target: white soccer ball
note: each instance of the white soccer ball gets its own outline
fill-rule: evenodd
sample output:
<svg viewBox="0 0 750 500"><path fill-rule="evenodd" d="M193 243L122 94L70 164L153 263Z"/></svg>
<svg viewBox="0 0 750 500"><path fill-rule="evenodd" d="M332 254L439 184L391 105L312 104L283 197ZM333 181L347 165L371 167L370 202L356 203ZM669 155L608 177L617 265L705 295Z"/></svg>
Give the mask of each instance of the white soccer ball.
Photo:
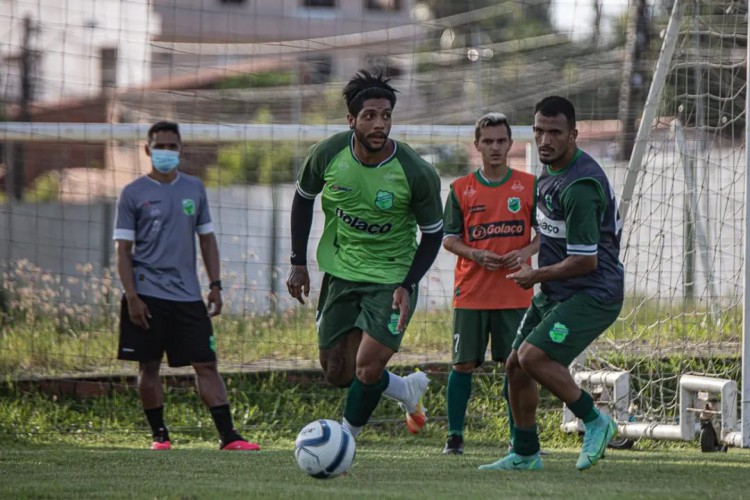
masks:
<svg viewBox="0 0 750 500"><path fill-rule="evenodd" d="M313 477L321 479L335 477L349 470L355 457L356 450L354 438L340 423L327 419L320 419L307 424L299 433L295 442L295 457L300 468L305 472Z"/></svg>

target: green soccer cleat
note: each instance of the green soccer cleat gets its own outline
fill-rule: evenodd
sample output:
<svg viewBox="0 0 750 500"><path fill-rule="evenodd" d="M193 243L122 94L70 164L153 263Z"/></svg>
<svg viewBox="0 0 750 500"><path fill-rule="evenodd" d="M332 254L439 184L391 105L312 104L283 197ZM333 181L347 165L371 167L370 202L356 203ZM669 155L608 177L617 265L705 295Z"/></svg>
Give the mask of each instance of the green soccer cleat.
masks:
<svg viewBox="0 0 750 500"><path fill-rule="evenodd" d="M608 443L616 436L618 431L616 422L610 417L601 413L597 419L585 425L585 434L582 449L575 467L579 470L585 470L595 465L604 455Z"/></svg>
<svg viewBox="0 0 750 500"><path fill-rule="evenodd" d="M543 468L542 460L538 452L530 456L522 456L515 453L511 453L493 463L480 466L478 470L539 470Z"/></svg>

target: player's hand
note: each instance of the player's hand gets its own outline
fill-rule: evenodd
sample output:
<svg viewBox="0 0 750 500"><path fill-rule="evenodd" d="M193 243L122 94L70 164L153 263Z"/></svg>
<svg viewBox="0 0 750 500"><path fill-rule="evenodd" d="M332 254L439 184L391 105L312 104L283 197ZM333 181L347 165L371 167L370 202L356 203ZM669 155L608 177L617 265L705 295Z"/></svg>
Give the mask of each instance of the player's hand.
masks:
<svg viewBox="0 0 750 500"><path fill-rule="evenodd" d="M147 306L140 297L136 296L126 298L129 316L132 323L143 329L148 330L149 326L148 320L151 316Z"/></svg>
<svg viewBox="0 0 750 500"><path fill-rule="evenodd" d="M399 318L396 330L399 333L404 332L409 312L410 302L409 291L405 287L400 286L394 290L392 307L394 310L399 309Z"/></svg>
<svg viewBox="0 0 750 500"><path fill-rule="evenodd" d="M208 294L207 298L209 317L217 316L222 312L223 301L221 291L217 288L211 288Z"/></svg>
<svg viewBox="0 0 750 500"><path fill-rule="evenodd" d="M473 260L488 270L493 271L500 269L502 267L503 257L493 252L486 250L481 250L477 249L472 251L472 260Z"/></svg>
<svg viewBox="0 0 750 500"><path fill-rule="evenodd" d="M301 304L305 304L303 297L308 297L310 290L310 277L306 265L292 265L288 273L286 283L290 296L298 300Z"/></svg>
<svg viewBox="0 0 750 500"><path fill-rule="evenodd" d="M501 257L501 266L508 269L513 270L519 269L520 265L519 262L526 262L528 258L522 251L518 250L512 250L506 254Z"/></svg>
<svg viewBox="0 0 750 500"><path fill-rule="evenodd" d="M535 277L535 270L523 261L518 262L519 269L511 274L507 275L507 278L513 280L524 289L532 288L536 282Z"/></svg>

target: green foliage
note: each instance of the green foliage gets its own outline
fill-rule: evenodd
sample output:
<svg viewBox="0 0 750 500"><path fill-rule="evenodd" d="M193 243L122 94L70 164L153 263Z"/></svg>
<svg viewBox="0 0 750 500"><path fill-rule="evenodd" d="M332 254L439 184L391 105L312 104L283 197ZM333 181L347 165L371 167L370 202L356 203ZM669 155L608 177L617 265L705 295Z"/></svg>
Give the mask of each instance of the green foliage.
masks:
<svg viewBox="0 0 750 500"><path fill-rule="evenodd" d="M72 305L69 298L61 297L54 278L27 263L18 263L17 272L7 275L1 284L6 303L4 313L0 308L0 322L4 323L0 343L0 373L16 377L27 375L39 376L72 373L109 372L112 368L113 347L117 341L118 307L117 294L112 288L112 278L108 274L98 279L91 275L91 268L82 269L80 305ZM678 356L695 356L696 347L711 342L713 357L720 358L720 352L735 349L740 339L741 315L736 308L726 309L717 325L704 310L687 311L680 305L670 306L630 297L619 320L594 345L599 356L631 355L636 357L653 356L653 349L658 348ZM314 309L307 307L278 315L222 315L214 320L219 346L220 363L237 366L272 360L315 366L317 355ZM401 349L401 355L448 362L451 345L451 310L417 310ZM227 290L225 300L232 301L232 290Z"/></svg>
<svg viewBox="0 0 750 500"><path fill-rule="evenodd" d="M19 366L29 361L22 353L28 351L30 356L46 358L47 354L54 357L59 348L63 356L67 346L80 353L84 345L77 347L73 344L59 344L58 334L64 332L72 338L90 338L96 343L101 328L111 327L116 316L113 304L118 292L114 290L111 272L107 269L100 275L94 275L94 267L90 264L76 266L76 276L64 276L54 275L25 260L16 262L4 272L0 281L0 324L5 324L0 342L1 347L20 349L20 356L0 357L9 361L9 366ZM79 287L75 297L61 285L63 280L70 287ZM0 360L0 373L4 372L4 363ZM30 336L28 341L21 340L24 335ZM48 353L44 346L50 348ZM55 361L51 359L52 366Z"/></svg>
<svg viewBox="0 0 750 500"><path fill-rule="evenodd" d="M223 186L243 184L266 184L291 182L295 179L296 167L300 157L295 143L289 142L249 142L244 144L225 146L219 150L217 167L207 169L206 180L206 186Z"/></svg>
<svg viewBox="0 0 750 500"><path fill-rule="evenodd" d="M216 87L220 89L268 88L266 87L287 86L294 83L294 74L290 71L265 71L267 72L240 74L242 75L231 76L220 82Z"/></svg>
<svg viewBox="0 0 750 500"><path fill-rule="evenodd" d="M0 387L0 443L10 440L32 443L113 444L140 443L145 447L149 433L135 387L135 376L100 379L108 391L96 397L83 397L64 394L59 388L65 387L65 379L46 382L47 392L38 391L35 382L7 382ZM225 373L224 377L236 425L246 437L263 442L291 442L303 425L316 418L337 418L343 413L346 391L325 384L318 369L308 371ZM508 445L507 405L502 397L503 375L492 366L486 365L474 377L472 398L469 403L464 436L468 446ZM165 376L165 418L175 443L182 447L188 443L216 442L216 431L210 416L196 393L188 370L184 376ZM439 443L447 433L446 385L450 366L446 364L432 364L421 367L429 374L432 381L424 399L430 417L429 424L419 437ZM562 432L558 426L562 405L549 393L541 390L538 415L541 440L549 447L577 447L577 437ZM405 434L403 412L391 401L385 398L374 411L364 438L366 442L387 442ZM411 366L395 366L390 369L401 376L412 371Z"/></svg>
<svg viewBox="0 0 750 500"><path fill-rule="evenodd" d="M441 176L452 177L465 175L469 169L469 156L464 146L460 145L442 145L416 146L415 150L421 157L434 166Z"/></svg>
<svg viewBox="0 0 750 500"><path fill-rule="evenodd" d="M297 166L302 160L309 144L287 141L254 141L246 143L224 146L219 151L217 165L207 169L205 180L207 186L224 186L248 184L269 184L293 182L296 177ZM258 111L254 123L266 124L271 123L271 112L265 108Z"/></svg>
<svg viewBox="0 0 750 500"><path fill-rule="evenodd" d="M48 202L60 200L61 189L60 185L61 181L59 172L55 171L49 171L36 178L32 186L26 192L26 200L30 202Z"/></svg>

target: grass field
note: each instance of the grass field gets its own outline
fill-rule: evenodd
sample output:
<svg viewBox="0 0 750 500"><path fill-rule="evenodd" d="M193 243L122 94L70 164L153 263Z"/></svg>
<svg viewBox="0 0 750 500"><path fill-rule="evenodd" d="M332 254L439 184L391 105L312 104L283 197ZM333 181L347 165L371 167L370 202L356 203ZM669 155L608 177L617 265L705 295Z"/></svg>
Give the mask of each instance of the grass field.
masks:
<svg viewBox="0 0 750 500"><path fill-rule="evenodd" d="M447 498L541 498L590 499L615 498L630 499L741 498L750 496L750 454L739 450L709 455L693 450L665 447L650 451L608 451L607 458L594 468L582 473L574 469L578 449L553 449L545 459L543 471L515 472L478 471L476 466L495 460L502 450L491 446L470 447L462 457L441 455L439 442L409 436L385 442L360 440L354 465L349 474L329 480L312 479L298 469L294 460L291 442L272 443L259 452L221 452L204 443L164 452L122 447L58 445L5 446L0 454L0 498L297 498L304 499L385 498Z"/></svg>
<svg viewBox="0 0 750 500"><path fill-rule="evenodd" d="M726 453L700 454L697 443L637 442L634 450L608 450L606 459L590 471L579 473L574 467L581 440L559 430L561 405L543 391L539 419L542 446L549 451L543 471L517 473L477 471L479 465L493 461L505 453L508 438L504 403L500 395L502 380L490 372L476 379L466 427L466 455L459 457L441 455L446 432L444 378L436 373L425 401L433 416L423 434L414 437L406 432L401 414L394 402L383 400L373 416L373 422L358 439L357 458L349 475L329 480L313 480L298 469L293 454L293 440L298 430L313 418L340 418L345 393L322 383L319 378L300 379L298 375L275 373L227 376L235 423L245 436L262 444L262 452L219 452L213 423L190 386L168 384L165 399L166 416L175 448L164 453L147 450L149 435L134 388L91 398L24 389L12 382L0 383L0 498L319 498L323 499L368 498L597 498L750 498L750 450L731 449Z"/></svg>
<svg viewBox="0 0 750 500"><path fill-rule="evenodd" d="M425 398L432 420L421 436L406 434L401 413L393 402L380 403L358 445L357 459L349 475L330 480L312 480L297 468L293 455L293 438L303 425L316 418L341 418L345 393L322 382L319 371L274 372L272 361L316 367L317 349L311 308L280 316L222 317L215 322L221 360L235 423L245 436L262 444L261 453L218 452L214 425L187 378L165 383L165 414L176 448L168 452L148 451L149 434L133 384L134 364L115 362L116 318L112 304L81 311L61 311L50 298L51 312L17 304L0 318L0 498L36 498L451 498L750 498L750 450L731 449L728 453L701 454L697 442L679 444L642 440L630 451L609 450L607 459L592 470L581 474L574 467L580 444L578 437L560 432L561 404L542 391L538 421L543 448L551 451L543 471L526 473L478 472L477 467L501 456L508 444L506 406L501 396L502 375L487 364L475 378L466 424L467 448L463 457L441 455L446 432L445 387L451 343L449 311L417 312L404 343L401 362L393 371L404 374L417 365L429 372L433 381ZM623 317L596 345L608 355L591 361L631 371L632 390L647 409L652 402L665 410L655 416L672 422L679 373L713 373L739 380L737 316L730 309L720 327L705 326L702 314L671 315L649 304L624 312ZM42 378L60 376L71 380L84 375L102 381L109 389L98 397L76 396L43 388ZM264 373L247 373L252 364L269 363Z"/></svg>

